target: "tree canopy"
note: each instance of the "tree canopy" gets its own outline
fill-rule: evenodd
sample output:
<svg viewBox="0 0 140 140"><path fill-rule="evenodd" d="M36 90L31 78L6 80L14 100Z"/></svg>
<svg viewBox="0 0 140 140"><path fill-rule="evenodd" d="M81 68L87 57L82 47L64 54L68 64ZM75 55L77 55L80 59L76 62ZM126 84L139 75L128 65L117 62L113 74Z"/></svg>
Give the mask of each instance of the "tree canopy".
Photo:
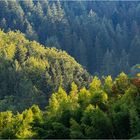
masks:
<svg viewBox="0 0 140 140"><path fill-rule="evenodd" d="M28 0L20 1L16 0L14 1L2 0L0 3L0 26L4 31L15 30L19 30L25 34L27 38L31 40L35 40L49 47L55 47L64 50L72 56L81 64L92 74L97 74L101 76L110 74L114 77L118 75L122 71L129 74L131 67L139 63L140 59L139 53L140 53L139 45L140 43L140 31L139 33L140 22L139 18L140 4L138 1L133 2L119 1L84 1L80 0L76 1L64 1L56 0L58 1L44 0Z"/></svg>
<svg viewBox="0 0 140 140"><path fill-rule="evenodd" d="M46 48L38 43L34 41L30 41L26 39L24 35L19 32L11 32L5 33L2 31L0 31L0 60L1 58L0 65L0 110L22 110L34 104L38 104L41 108L45 107L51 94L57 91L60 85L67 91L69 91L71 83L74 82L80 87L87 86L91 79L91 76L71 57L67 53L63 51L59 51L54 48Z"/></svg>
<svg viewBox="0 0 140 140"><path fill-rule="evenodd" d="M67 138L74 139L80 138L85 139L122 139L139 138L140 130L140 101L140 81L137 85L133 82L137 79L131 79L126 74L122 73L112 81L111 76L105 77L102 82L98 77L94 77L88 88L84 87L79 90L77 86L74 82L71 85L71 90L67 93L61 85L58 90L52 94L49 100L49 103L42 112L36 104L20 113L13 113L10 111L0 112L0 138L8 138L12 139L19 138L26 138L51 139L55 138L63 139Z"/></svg>

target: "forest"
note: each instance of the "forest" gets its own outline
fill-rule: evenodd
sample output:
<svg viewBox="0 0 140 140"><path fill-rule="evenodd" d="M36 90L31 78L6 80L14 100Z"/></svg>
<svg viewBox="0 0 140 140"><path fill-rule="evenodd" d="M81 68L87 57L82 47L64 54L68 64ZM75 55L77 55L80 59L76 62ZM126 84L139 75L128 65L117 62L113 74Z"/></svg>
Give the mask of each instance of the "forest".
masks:
<svg viewBox="0 0 140 140"><path fill-rule="evenodd" d="M42 111L37 105L34 105L20 113L20 112L13 113L10 111L0 112L0 138L11 139L25 139L29 138L34 139L34 138L41 139L55 139L59 138L84 139L121 139L140 138L140 102L140 79L136 78L130 79L126 74L122 73L115 78L115 80L112 80L111 76L104 77L102 82L98 77L94 77L88 88L84 87L78 90L78 86L73 82L71 85L71 89L69 93L64 90L61 86L58 89L58 91L52 94L49 100L49 104L44 108L46 109Z"/></svg>
<svg viewBox="0 0 140 140"><path fill-rule="evenodd" d="M87 86L90 82L92 78L88 72L81 67L81 65L76 62L73 58L69 56L66 52L60 51L54 48L46 48L38 43L34 41L30 41L26 39L24 35L19 32L11 32L5 33L2 31L0 31L0 71L0 111L8 110L17 111L21 111L34 104L38 104L43 108L45 107L49 98L52 93L57 91L57 90L61 85L65 90L69 91L71 83L74 82L78 85L79 88L83 86Z"/></svg>
<svg viewBox="0 0 140 140"><path fill-rule="evenodd" d="M100 76L104 75L105 76L110 74L114 77L118 75L122 71L128 74L131 72L131 67L139 63L140 59L139 52L140 54L139 44L140 46L140 33L139 29L140 25L140 19L139 15L140 9L140 1L84 1L78 0L78 1L40 0L26 0L22 1L14 0L2 0L0 3L0 27L6 32L10 30L19 30L24 33L25 33L27 38L31 40L35 40L46 46L55 47L59 49L64 50L76 59L89 73Z"/></svg>
<svg viewBox="0 0 140 140"><path fill-rule="evenodd" d="M76 1L50 0L1 0L0 3L0 139L140 139L140 54L140 1L86 1L80 0Z"/></svg>

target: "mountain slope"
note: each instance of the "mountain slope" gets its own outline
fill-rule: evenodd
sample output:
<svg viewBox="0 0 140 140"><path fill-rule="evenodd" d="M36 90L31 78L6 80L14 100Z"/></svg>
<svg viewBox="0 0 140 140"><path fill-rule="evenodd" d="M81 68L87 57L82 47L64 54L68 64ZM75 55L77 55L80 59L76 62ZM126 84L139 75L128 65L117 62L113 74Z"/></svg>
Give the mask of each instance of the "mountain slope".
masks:
<svg viewBox="0 0 140 140"><path fill-rule="evenodd" d="M88 73L71 57L67 53L63 51L59 51L55 49L51 48L52 49L46 48L38 43L34 41L30 41L25 38L24 35L18 32L15 33L13 32L4 33L3 31L0 31L0 87L0 106L1 106L0 110L4 110L8 109L15 110L22 110L29 106L33 104L38 104L43 108L47 103L47 101L51 93L56 91L60 85L69 91L70 84L74 81L79 87L87 85L88 81L90 81L90 77Z"/></svg>
<svg viewBox="0 0 140 140"><path fill-rule="evenodd" d="M84 1L80 0L76 1L44 0L26 0L22 1L16 0L10 1L6 0L2 0L0 3L0 28L4 29L4 31L15 30L19 30L26 34L27 38L31 40L35 40L47 46L52 47L60 48L66 51L72 56L81 64L91 73L95 74L96 71L99 75L108 75L110 74L115 77L117 75L121 72L129 73L132 66L140 62L140 48L139 50L140 42L140 29L139 31L140 25L139 15L140 9L140 2L138 1L133 2L129 1Z"/></svg>

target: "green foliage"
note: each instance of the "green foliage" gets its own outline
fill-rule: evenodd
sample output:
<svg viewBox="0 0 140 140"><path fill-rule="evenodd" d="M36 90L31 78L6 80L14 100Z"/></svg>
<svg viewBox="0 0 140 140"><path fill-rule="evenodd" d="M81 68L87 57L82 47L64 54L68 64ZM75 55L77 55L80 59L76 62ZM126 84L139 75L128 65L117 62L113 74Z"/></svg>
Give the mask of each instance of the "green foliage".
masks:
<svg viewBox="0 0 140 140"><path fill-rule="evenodd" d="M127 2L119 1L113 2L87 1L83 2L79 1L71 2L67 1L29 0L21 1L13 0L15 1L2 0L0 3L0 26L2 29L0 32L0 139L49 139L54 138L89 139L122 139L139 138L140 130L140 82L139 78L140 30L139 31L140 22L139 18L140 6L139 2ZM83 69L81 65L76 62L75 59L83 65L90 72L100 76L103 75L102 80L95 76L91 83L91 77L86 70ZM132 65L131 74L135 78L131 78L121 71L128 73ZM8 30L21 30L25 35L18 31L14 32ZM37 40L48 47L46 47L36 42ZM66 51L59 51L53 47L55 47ZM67 52L75 58L73 58L66 53ZM33 41L26 40L25 36L29 39ZM113 76L103 77L110 74ZM111 78L118 75L114 80ZM6 31L5 34L2 30Z"/></svg>
<svg viewBox="0 0 140 140"><path fill-rule="evenodd" d="M106 93L109 94L110 97L111 95L113 85L113 81L111 76L108 76L104 78L104 83L103 88Z"/></svg>
<svg viewBox="0 0 140 140"><path fill-rule="evenodd" d="M82 119L82 125L85 126L85 134L87 138L95 138L93 139L102 138L110 138L111 134L111 123L109 119L105 113L98 108L94 108L93 106L89 105L85 111Z"/></svg>
<svg viewBox="0 0 140 140"><path fill-rule="evenodd" d="M123 72L113 81L110 76L106 77L102 84L98 77L95 77L91 83L90 83L88 88L78 89L77 85L73 82L71 85L71 90L69 94L60 86L57 92L53 93L49 99L49 103L44 111L40 110L38 106L34 105L28 109L20 113L13 113L10 111L0 112L0 138L38 138L42 139L47 138L64 138L79 139L83 138L92 139L119 139L121 138L126 139L138 137L140 132L140 116L139 118L140 111L139 106L140 96L138 87L134 85L128 77ZM9 98L5 98L3 102L7 102ZM116 85L115 90L115 97L113 86Z"/></svg>
<svg viewBox="0 0 140 140"><path fill-rule="evenodd" d="M12 134L11 133L10 131L13 120L13 116L12 112L8 111L6 112L1 112L0 115L0 138L10 138Z"/></svg>
<svg viewBox="0 0 140 140"><path fill-rule="evenodd" d="M57 91L61 84L65 90L69 91L70 83L75 82L79 88L87 85L88 81L90 81L90 75L71 57L67 53L63 51L59 51L53 48L46 48L38 43L34 41L30 41L25 38L25 36L18 31L16 32L11 32L5 33L2 31L0 31L0 56L1 60L0 71L0 106L1 104L0 111L4 111L9 109L15 111L22 111L32 105L37 104L43 109L47 103L49 99L48 99L52 93Z"/></svg>
<svg viewBox="0 0 140 140"><path fill-rule="evenodd" d="M115 83L114 85L117 90L116 91L120 94L124 94L127 89L130 85L130 80L129 80L127 75L124 73L122 73L116 78Z"/></svg>
<svg viewBox="0 0 140 140"><path fill-rule="evenodd" d="M66 51L70 54L91 73L95 75L97 71L101 77L101 74L105 76L110 74L114 77L124 70L125 74L130 72L130 68L134 65L139 64L140 59L139 55L140 51L139 47L140 43L139 36L140 38L140 33L139 26L140 28L139 13L139 2L134 2L115 1L111 2L93 1L73 1L73 2L57 0L58 1L40 0L36 1L34 0L16 1L18 0L12 1L2 0L0 3L0 26L4 31L15 30L19 30L24 33L28 39L38 41L43 44L49 47L55 47Z"/></svg>
<svg viewBox="0 0 140 140"><path fill-rule="evenodd" d="M98 77L95 76L92 81L90 85L90 90L91 92L98 91L99 90L101 86L101 82L98 78Z"/></svg>
<svg viewBox="0 0 140 140"><path fill-rule="evenodd" d="M79 138L77 139L84 138L84 135L83 135L81 126L73 119L70 120L70 126L71 124L70 129L70 136L72 139L76 139Z"/></svg>

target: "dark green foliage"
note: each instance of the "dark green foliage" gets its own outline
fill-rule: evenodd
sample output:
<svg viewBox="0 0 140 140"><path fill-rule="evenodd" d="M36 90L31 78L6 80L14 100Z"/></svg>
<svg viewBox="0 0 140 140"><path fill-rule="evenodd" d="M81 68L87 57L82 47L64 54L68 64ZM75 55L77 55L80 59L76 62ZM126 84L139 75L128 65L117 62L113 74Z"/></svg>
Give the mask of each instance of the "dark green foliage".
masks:
<svg viewBox="0 0 140 140"><path fill-rule="evenodd" d="M117 1L111 1L106 2L98 1L64 1L56 0L58 1L42 0L28 0L20 1L16 0L14 1L2 0L0 3L0 27L5 31L13 30L17 30L17 29L26 34L27 37L31 40L35 40L49 47L55 47L64 50L70 54L92 74L106 75L110 74L114 77L121 72L129 73L132 66L139 63L140 59L139 55L140 51L139 46L140 42L139 38L140 34L139 27L140 27L139 12L140 3L137 1L133 2Z"/></svg>

